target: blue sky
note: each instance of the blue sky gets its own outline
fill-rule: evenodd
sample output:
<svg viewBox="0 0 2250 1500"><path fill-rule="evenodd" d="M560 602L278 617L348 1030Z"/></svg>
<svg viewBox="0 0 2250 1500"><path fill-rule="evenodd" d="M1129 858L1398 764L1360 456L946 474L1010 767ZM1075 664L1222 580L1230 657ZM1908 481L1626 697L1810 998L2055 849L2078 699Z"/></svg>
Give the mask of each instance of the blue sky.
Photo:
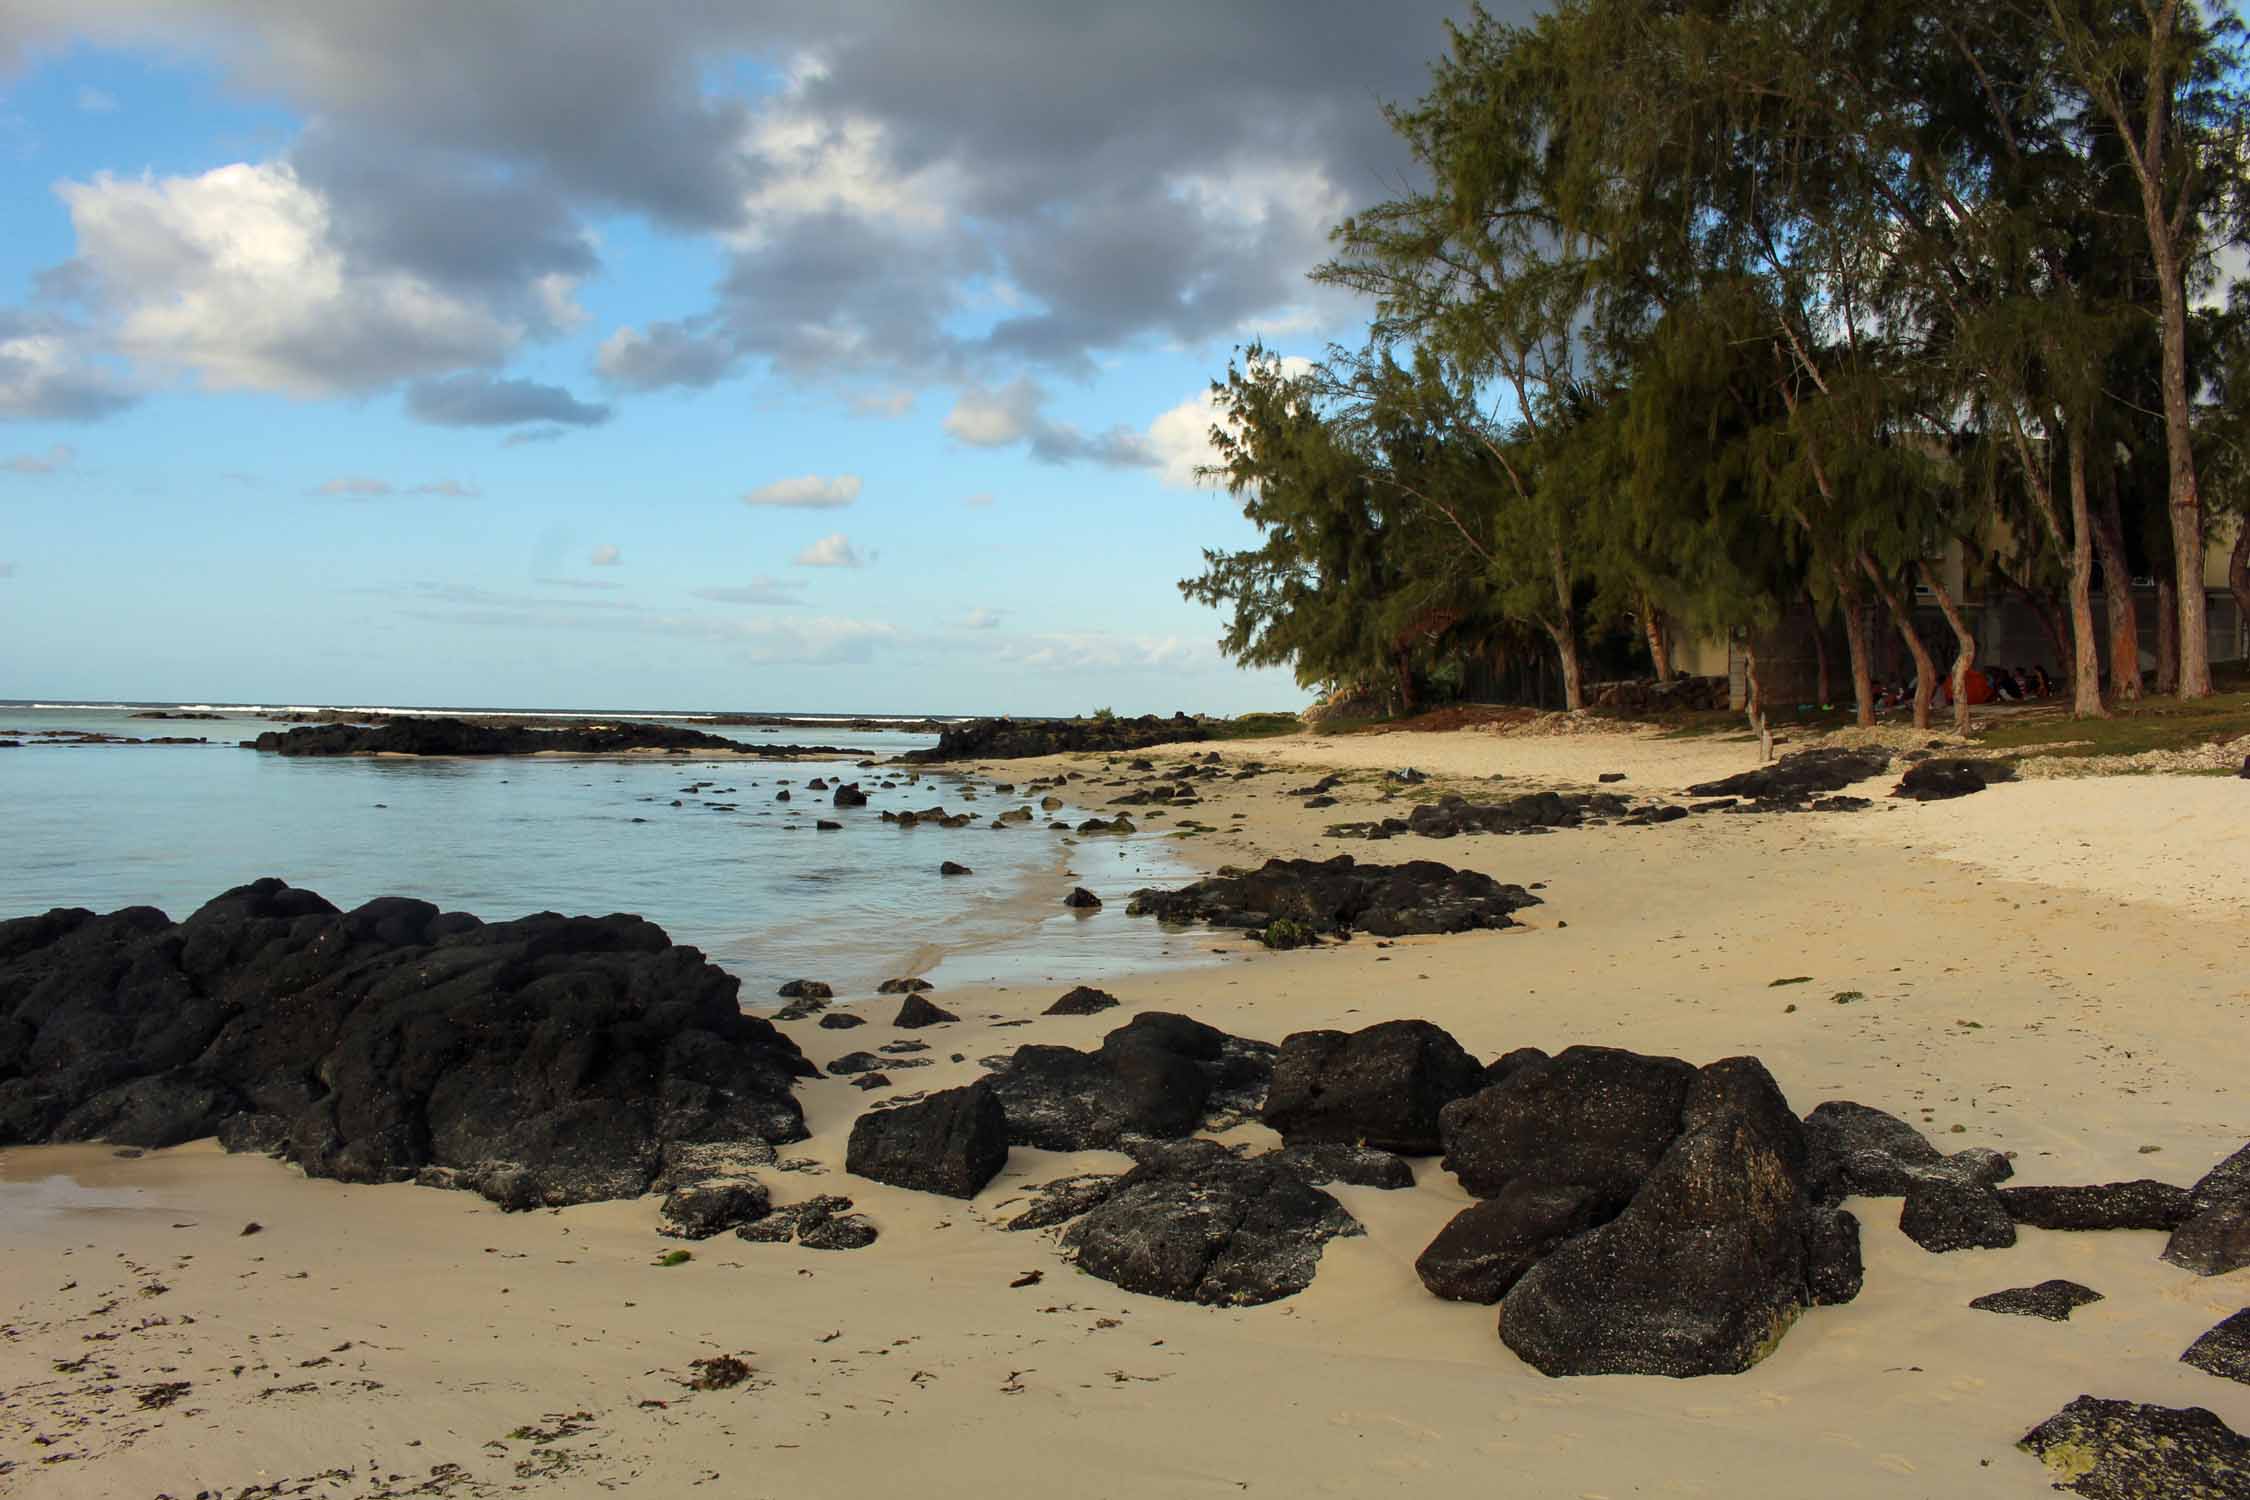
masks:
<svg viewBox="0 0 2250 1500"><path fill-rule="evenodd" d="M1450 5L1169 5L1076 12L1009 0L914 8L845 0L559 8L532 0L325 7L268 0L12 0L0 28L0 462L0 696L910 711L1240 711L1305 701L1286 673L1237 671L1215 652L1218 618L1177 595L1205 549L1254 542L1231 500L1191 480L1209 418L1200 393L1248 337L1304 355L1355 332L1364 310L1305 283L1335 219L1405 180L1377 105L1418 92Z"/></svg>

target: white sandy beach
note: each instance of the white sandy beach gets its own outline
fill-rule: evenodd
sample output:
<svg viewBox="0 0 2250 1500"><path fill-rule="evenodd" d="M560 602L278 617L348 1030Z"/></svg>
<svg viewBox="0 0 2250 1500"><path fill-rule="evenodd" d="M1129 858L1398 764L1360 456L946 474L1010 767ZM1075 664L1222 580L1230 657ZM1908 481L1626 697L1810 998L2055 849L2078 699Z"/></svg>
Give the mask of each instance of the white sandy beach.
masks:
<svg viewBox="0 0 2250 1500"><path fill-rule="evenodd" d="M1426 1494L1464 1486L1521 1496L2022 1497L2052 1493L2015 1438L2080 1393L2207 1408L2250 1431L2250 1389L2177 1363L2191 1339L2250 1300L2245 1273L2205 1280L2157 1262L2158 1234L2025 1232L2015 1249L1930 1255L1899 1234L1897 1200L1858 1200L1868 1272L1858 1301L1806 1314L1769 1360L1740 1377L1547 1379L1498 1342L1494 1309L1436 1301L1416 1281L1413 1258L1468 1197L1431 1159L1412 1190L1332 1189L1369 1232L1331 1243L1308 1292L1259 1309L1217 1311L1135 1296L1075 1271L1047 1234L998 1230L1027 1185L1124 1159L1020 1150L971 1204L881 1187L843 1173L844 1138L864 1098L838 1078L801 1086L813 1138L783 1151L818 1170L764 1173L777 1201L844 1192L881 1227L875 1247L840 1254L714 1238L665 1269L654 1200L510 1216L467 1194L306 1181L292 1168L199 1145L124 1160L97 1146L0 1151L0 1492L37 1496L286 1495L712 1493L822 1500L903 1488L938 1497L1054 1490L1085 1496ZM1334 809L1301 809L1294 773L1214 787L1195 816L1226 829L1184 845L1212 863L1281 854L1438 859L1544 889L1518 930L1274 955L1214 934L1220 964L1116 977L1120 1012L995 1028L1041 1011L1065 983L939 994L964 1023L923 1033L939 1065L898 1076L900 1089L944 1088L979 1076L978 1059L1030 1040L1088 1046L1137 1009L1177 1010L1247 1036L1427 1017L1479 1054L1591 1042L1688 1057L1761 1056L1799 1110L1849 1097L1913 1119L1945 1146L2011 1150L2020 1184L2195 1178L2250 1137L2240 1070L2250 1002L2240 943L2250 908L2250 786L2217 777L2143 777L2002 785L1961 801L1840 815L1720 816L1526 836L1346 843L1322 831L1375 810L1379 781L1348 779ZM1666 792L1750 765L1744 745L1620 736L1516 738L1469 734L1260 741L1219 747L1228 760L1579 784L1621 770L1629 790ZM2063 1275L2105 1294L2066 1324L1970 1311L1970 1297ZM816 1062L884 1039L893 1001L866 1001L863 1032L789 1028ZM691 1360L739 1353L758 1374L728 1391L688 1391ZM143 1409L142 1393L184 1382L172 1404Z"/></svg>

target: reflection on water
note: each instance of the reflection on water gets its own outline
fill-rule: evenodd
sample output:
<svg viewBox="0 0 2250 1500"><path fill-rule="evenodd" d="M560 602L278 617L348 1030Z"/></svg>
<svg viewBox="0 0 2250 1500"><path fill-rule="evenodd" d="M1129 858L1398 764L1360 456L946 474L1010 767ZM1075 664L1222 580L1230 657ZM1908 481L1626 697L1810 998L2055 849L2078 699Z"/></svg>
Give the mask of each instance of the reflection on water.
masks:
<svg viewBox="0 0 2250 1500"><path fill-rule="evenodd" d="M45 1227L67 1213L152 1211L159 1206L145 1189L86 1186L68 1175L55 1174L24 1181L0 1181L0 1233L22 1233ZM0 1156L0 1171L5 1171L6 1159Z"/></svg>
<svg viewBox="0 0 2250 1500"><path fill-rule="evenodd" d="M992 793L990 781L930 776L881 791L882 773L852 763L931 744L930 736L836 731L779 736L839 741L866 753L835 763L767 764L674 756L604 759L291 759L239 749L233 743L272 726L253 719L157 724L113 712L0 710L0 728L75 727L130 735L208 734L212 747L33 746L0 752L0 795L10 812L8 857L0 861L0 919L62 906L154 905L180 918L223 889L274 874L346 908L382 894L410 895L495 920L537 911L641 913L743 977L746 1002L759 1003L788 977L822 977L845 995L864 992L929 948L945 953L936 982L1087 977L1154 962L1190 962L1204 945L1123 917L1123 895L1140 885L1183 879L1189 872L1160 838L1096 839L1074 845L1039 822L993 831L989 818L1022 802ZM878 814L939 804L975 815L970 827L897 829ZM867 788L870 806L839 811L806 781L843 777ZM1082 919L1058 905L1072 883L1087 885L1108 904ZM973 877L940 877L943 860L970 865ZM776 741L745 729L719 731L753 743ZM819 817L844 823L841 831L816 831Z"/></svg>

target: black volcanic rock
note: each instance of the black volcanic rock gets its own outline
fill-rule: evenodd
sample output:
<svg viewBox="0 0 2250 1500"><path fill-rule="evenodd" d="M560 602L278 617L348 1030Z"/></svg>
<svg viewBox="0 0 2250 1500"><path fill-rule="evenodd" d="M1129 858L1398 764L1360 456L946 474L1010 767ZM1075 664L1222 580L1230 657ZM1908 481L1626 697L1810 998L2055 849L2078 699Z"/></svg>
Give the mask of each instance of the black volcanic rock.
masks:
<svg viewBox="0 0 2250 1500"><path fill-rule="evenodd" d="M1365 1232L1337 1201L1271 1155L1245 1160L1211 1141L1193 1140L1153 1149L1065 1233L1063 1243L1083 1271L1130 1291L1204 1305L1239 1306L1263 1304L1297 1293L1309 1285L1328 1239Z"/></svg>
<svg viewBox="0 0 2250 1500"><path fill-rule="evenodd" d="M1980 1248L2008 1248L2016 1244L2016 1227L1995 1191L1979 1184L1931 1177L1917 1182L1906 1192L1899 1223L1900 1230L1925 1249L1937 1253Z"/></svg>
<svg viewBox="0 0 2250 1500"><path fill-rule="evenodd" d="M1064 899L1062 904L1069 908L1084 910L1095 910L1103 906L1101 900L1083 887L1075 887Z"/></svg>
<svg viewBox="0 0 2250 1500"><path fill-rule="evenodd" d="M1284 919L1323 934L1360 930L1380 936L1455 932L1515 925L1508 913L1540 902L1520 885L1504 885L1482 874L1421 860L1393 866L1358 865L1349 855L1323 861L1272 859L1254 873L1214 876L1178 890L1145 889L1135 892L1127 909L1130 916L1152 915L1167 923L1205 922L1220 928L1256 929Z"/></svg>
<svg viewBox="0 0 2250 1500"><path fill-rule="evenodd" d="M1715 781L1689 786L1685 794L1696 797L1743 797L1768 805L1799 805L1886 772L1891 759L1885 751L1832 748L1797 752L1781 758L1772 764Z"/></svg>
<svg viewBox="0 0 2250 1500"><path fill-rule="evenodd" d="M840 808L865 807L869 801L857 782L837 785L834 789L831 800L833 806Z"/></svg>
<svg viewBox="0 0 2250 1500"><path fill-rule="evenodd" d="M877 987L877 994L911 994L929 990L934 987L928 980L910 976L885 979Z"/></svg>
<svg viewBox="0 0 2250 1500"><path fill-rule="evenodd" d="M799 1140L806 1134L792 1084L813 1069L771 1023L739 1012L737 981L641 918L534 916L495 925L406 898L381 898L346 914L310 892L267 879L221 895L180 924L145 906L102 916L70 908L0 924L0 1144L99 1139L152 1148L217 1133L298 1162L309 1175L372 1183L451 1174L512 1207L639 1195L658 1177L665 1148L683 1143Z"/></svg>
<svg viewBox="0 0 2250 1500"><path fill-rule="evenodd" d="M1430 1293L1443 1299L1490 1304L1499 1302L1525 1272L1564 1241L1595 1226L1600 1201L1590 1190L1574 1186L1553 1186L1517 1179L1498 1196L1472 1205L1454 1216L1414 1263L1417 1274Z"/></svg>
<svg viewBox="0 0 2250 1500"><path fill-rule="evenodd" d="M2250 1145L2244 1146L2204 1176L2190 1190L2189 1217L2173 1233L2162 1254L2164 1260L2204 1275L2215 1275L2250 1265Z"/></svg>
<svg viewBox="0 0 2250 1500"><path fill-rule="evenodd" d="M908 994L892 1023L894 1027L916 1029L938 1024L959 1021L959 1016L936 1005L919 992Z"/></svg>
<svg viewBox="0 0 2250 1500"><path fill-rule="evenodd" d="M1998 1188L1999 1201L2016 1223L2044 1229L2080 1231L2128 1229L2172 1231L2190 1216L2192 1196L2188 1190L2148 1179L2084 1186Z"/></svg>
<svg viewBox="0 0 2250 1500"><path fill-rule="evenodd" d="M2082 1395L2020 1439L2017 1446L2043 1460L2059 1488L2093 1500L2243 1500L2250 1495L2250 1441L2200 1406L2176 1409Z"/></svg>
<svg viewBox="0 0 2250 1500"><path fill-rule="evenodd" d="M833 988L825 982L807 979L795 979L782 984L777 990L777 997L784 999L810 999L827 1000L833 998Z"/></svg>
<svg viewBox="0 0 2250 1500"><path fill-rule="evenodd" d="M1236 1037L1183 1016L1146 1011L1108 1034L1092 1052L1047 1045L1024 1045L989 1079L1001 1100L1011 1143L1059 1151L1115 1148L1135 1138L1171 1139L1186 1135L1206 1124L1253 1113L1270 1082L1276 1049L1270 1044Z"/></svg>
<svg viewBox="0 0 2250 1500"><path fill-rule="evenodd" d="M847 1153L848 1172L897 1187L971 1199L1005 1166L1008 1150L1005 1118L987 1080L966 1087L937 1092L915 1102L860 1115L851 1129Z"/></svg>
<svg viewBox="0 0 2250 1500"><path fill-rule="evenodd" d="M2103 1295L2082 1284L2063 1279L2052 1279L2030 1286L2013 1288L1973 1298L1968 1304L1969 1308L2001 1314L2031 1316L2053 1321L2067 1321L2076 1308L2103 1300Z"/></svg>
<svg viewBox="0 0 2250 1500"><path fill-rule="evenodd" d="M1879 1109L1849 1101L1827 1101L1805 1118L1804 1129L1815 1160L1813 1169L1825 1195L1903 1196L1924 1180L1939 1179L1991 1186L2007 1178L2013 1169L2001 1155L1978 1147L1948 1157L1911 1125Z"/></svg>
<svg viewBox="0 0 2250 1500"><path fill-rule="evenodd" d="M1041 720L987 719L945 727L935 748L906 753L900 760L917 763L936 763L962 760L1027 758L1077 752L1119 752L1157 744L1208 739L1210 731L1202 721L1177 713L1173 717L1104 718L1077 720Z"/></svg>
<svg viewBox="0 0 2250 1500"><path fill-rule="evenodd" d="M2250 1385L2250 1307L2231 1315L2198 1337L2180 1357L2182 1362L2211 1374Z"/></svg>
<svg viewBox="0 0 2250 1500"><path fill-rule="evenodd" d="M1611 793L1566 794L1542 790L1490 803L1472 803L1455 794L1414 808L1406 818L1386 818L1381 821L1333 825L1328 831L1331 836L1383 839L1406 833L1442 839L1471 834L1516 833L1534 829L1578 827L1590 818L1621 817L1632 811L1631 800Z"/></svg>
<svg viewBox="0 0 2250 1500"><path fill-rule="evenodd" d="M698 1241L763 1217L771 1207L768 1191L762 1183L748 1179L703 1182L677 1188L662 1201L659 1234Z"/></svg>
<svg viewBox="0 0 2250 1500"><path fill-rule="evenodd" d="M382 754L422 756L490 756L558 752L607 754L653 750L774 758L851 753L836 747L752 744L678 726L625 722L566 728L549 728L477 723L452 717L394 717L374 725L324 724L263 733L245 743L251 748L287 756L325 757Z"/></svg>
<svg viewBox="0 0 2250 1500"><path fill-rule="evenodd" d="M1443 1030L1426 1021L1398 1019L1353 1032L1317 1031L1296 1033L1283 1040L1262 1112L1263 1122L1282 1136L1285 1144L1356 1143L1407 1155L1434 1155L1440 1151L1439 1112L1444 1105L1482 1088L1483 1066Z"/></svg>
<svg viewBox="0 0 2250 1500"><path fill-rule="evenodd" d="M1491 1198L1519 1178L1542 1184L1580 1186L1595 1193L1608 1213L1628 1202L1682 1130L1681 1116L1697 1071L1681 1059L1577 1045L1542 1063L1527 1064L1496 1085L1447 1105L1440 1113L1446 1169L1455 1173L1470 1193Z"/></svg>
<svg viewBox="0 0 2250 1500"><path fill-rule="evenodd" d="M1120 1002L1107 992L1086 986L1079 986L1064 994L1041 1014L1053 1016L1075 1016L1092 1015L1117 1007Z"/></svg>
<svg viewBox="0 0 2250 1500"><path fill-rule="evenodd" d="M2014 764L2004 761L1957 758L1935 758L1916 763L1905 772L1892 794L1896 798L1921 801L1946 800L1981 791L1991 784L2015 779Z"/></svg>

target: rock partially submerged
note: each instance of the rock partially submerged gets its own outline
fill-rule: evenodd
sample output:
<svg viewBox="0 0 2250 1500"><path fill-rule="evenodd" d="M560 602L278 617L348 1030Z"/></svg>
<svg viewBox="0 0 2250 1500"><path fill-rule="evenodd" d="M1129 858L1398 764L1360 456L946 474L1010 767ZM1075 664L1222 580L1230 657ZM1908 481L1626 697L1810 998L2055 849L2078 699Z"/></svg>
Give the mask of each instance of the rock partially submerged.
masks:
<svg viewBox="0 0 2250 1500"><path fill-rule="evenodd" d="M293 757L329 757L387 754L417 756L491 756L548 753L613 754L638 751L714 754L770 759L848 756L854 752L831 746L806 746L750 743L673 725L626 722L555 728L472 722L454 717L396 717L374 725L324 724L263 733L244 743L257 750Z"/></svg>
<svg viewBox="0 0 2250 1500"><path fill-rule="evenodd" d="M1217 875L1177 890L1144 889L1133 893L1127 914L1181 924L1204 922L1220 928L1261 929L1282 920L1324 935L1360 931L1382 936L1458 932L1515 925L1509 914L1540 901L1519 885L1504 885L1483 874L1419 860L1392 866L1358 864L1348 855L1323 861L1271 859L1255 872Z"/></svg>
<svg viewBox="0 0 2250 1500"><path fill-rule="evenodd" d="M2043 1460L2057 1487L2094 1500L2241 1500L2250 1495L2250 1442L2203 1407L2171 1408L2082 1395L2025 1435L2017 1446Z"/></svg>
<svg viewBox="0 0 2250 1500"><path fill-rule="evenodd" d="M218 1133L225 1145L276 1152L313 1175L355 1182L454 1179L514 1208L640 1195L660 1177L668 1147L730 1141L793 1142L806 1134L792 1085L813 1070L785 1034L738 1009L738 982L640 917L534 916L495 925L406 898L381 898L346 914L314 894L269 878L225 893L179 924L144 906L101 916L76 908L0 923L0 1145L91 1139L154 1148Z"/></svg>
<svg viewBox="0 0 2250 1500"><path fill-rule="evenodd" d="M1243 1306L1269 1303L1308 1287L1328 1239L1365 1232L1339 1203L1273 1155L1239 1158L1213 1141L1193 1140L1153 1149L1063 1235L1063 1243L1083 1271L1130 1291L1204 1305Z"/></svg>

